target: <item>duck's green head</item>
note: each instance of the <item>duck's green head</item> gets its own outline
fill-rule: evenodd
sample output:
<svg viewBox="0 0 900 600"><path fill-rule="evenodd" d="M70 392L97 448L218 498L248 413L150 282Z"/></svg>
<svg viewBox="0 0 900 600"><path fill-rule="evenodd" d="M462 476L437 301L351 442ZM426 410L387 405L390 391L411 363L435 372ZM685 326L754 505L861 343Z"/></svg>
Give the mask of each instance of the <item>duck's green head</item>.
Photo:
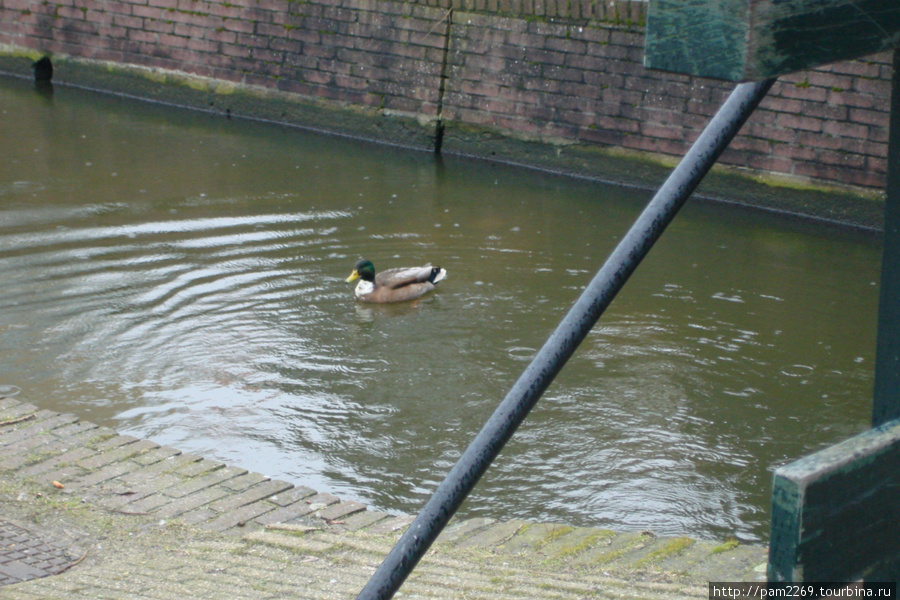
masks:
<svg viewBox="0 0 900 600"><path fill-rule="evenodd" d="M361 278L366 281L373 282L375 277L375 269L373 263L365 258L356 263L354 269L350 275L346 280L348 283L354 281L359 278Z"/></svg>

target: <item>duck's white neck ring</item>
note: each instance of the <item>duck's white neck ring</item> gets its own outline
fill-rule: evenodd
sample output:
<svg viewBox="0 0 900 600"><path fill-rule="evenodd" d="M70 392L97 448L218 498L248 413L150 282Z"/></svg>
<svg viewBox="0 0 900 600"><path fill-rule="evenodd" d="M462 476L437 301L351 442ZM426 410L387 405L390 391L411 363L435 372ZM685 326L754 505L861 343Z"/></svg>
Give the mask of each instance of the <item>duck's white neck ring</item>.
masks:
<svg viewBox="0 0 900 600"><path fill-rule="evenodd" d="M355 296L359 297L372 292L374 289L374 284L371 282L361 279L360 279L355 289Z"/></svg>

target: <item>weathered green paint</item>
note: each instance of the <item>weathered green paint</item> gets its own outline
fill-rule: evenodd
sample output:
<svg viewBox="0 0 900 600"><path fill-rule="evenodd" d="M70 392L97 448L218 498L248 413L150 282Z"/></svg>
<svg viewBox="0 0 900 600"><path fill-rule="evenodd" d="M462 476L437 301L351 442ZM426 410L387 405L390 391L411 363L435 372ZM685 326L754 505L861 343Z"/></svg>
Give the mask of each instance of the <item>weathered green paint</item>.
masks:
<svg viewBox="0 0 900 600"><path fill-rule="evenodd" d="M900 581L900 49L894 53L884 242L873 412L873 429L775 471L768 576L770 581L852 581L862 578L872 581Z"/></svg>
<svg viewBox="0 0 900 600"><path fill-rule="evenodd" d="M838 61L856 58L894 47L900 42L900 4L894 0L650 0L645 48L645 65L649 68L733 81L761 80Z"/></svg>
<svg viewBox="0 0 900 600"><path fill-rule="evenodd" d="M883 252L875 374L873 414L873 425L878 425L892 419L900 418L900 51L895 51L892 87L891 118L889 134L887 195L885 206L885 228Z"/></svg>
<svg viewBox="0 0 900 600"><path fill-rule="evenodd" d="M772 582L827 581L850 581L893 573L900 567L900 420L895 420L775 470L773 490L772 528L770 542L768 577Z"/></svg>
<svg viewBox="0 0 900 600"><path fill-rule="evenodd" d="M650 0L646 28L644 64L648 68L700 75L718 79L739 80L733 75L742 71L745 60L749 0L724 0L717 2L706 0Z"/></svg>

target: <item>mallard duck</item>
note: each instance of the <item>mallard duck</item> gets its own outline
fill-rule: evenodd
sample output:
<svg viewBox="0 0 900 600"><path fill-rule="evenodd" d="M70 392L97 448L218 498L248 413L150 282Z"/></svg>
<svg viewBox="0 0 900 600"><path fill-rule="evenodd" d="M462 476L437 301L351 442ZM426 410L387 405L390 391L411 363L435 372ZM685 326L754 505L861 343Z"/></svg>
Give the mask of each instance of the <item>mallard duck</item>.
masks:
<svg viewBox="0 0 900 600"><path fill-rule="evenodd" d="M389 269L376 274L374 266L371 261L364 259L357 262L350 276L346 279L347 283L360 279L355 289L355 296L359 301L377 303L386 303L406 301L415 299L434 289L435 285L446 277L447 271L440 267L428 265L418 267Z"/></svg>

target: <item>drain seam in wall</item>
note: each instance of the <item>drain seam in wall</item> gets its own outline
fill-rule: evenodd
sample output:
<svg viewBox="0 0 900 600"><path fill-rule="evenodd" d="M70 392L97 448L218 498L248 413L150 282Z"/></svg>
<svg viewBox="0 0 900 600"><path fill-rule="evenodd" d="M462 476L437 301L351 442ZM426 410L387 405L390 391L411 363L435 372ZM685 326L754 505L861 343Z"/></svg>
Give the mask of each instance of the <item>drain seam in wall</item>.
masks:
<svg viewBox="0 0 900 600"><path fill-rule="evenodd" d="M452 17L453 9L449 8L444 18L448 21L447 22L444 39L444 43L441 67L439 79L438 96L436 110L436 120L434 138L434 153L440 155L443 142L444 131L443 110L443 104L448 74L449 50L452 25Z"/></svg>

